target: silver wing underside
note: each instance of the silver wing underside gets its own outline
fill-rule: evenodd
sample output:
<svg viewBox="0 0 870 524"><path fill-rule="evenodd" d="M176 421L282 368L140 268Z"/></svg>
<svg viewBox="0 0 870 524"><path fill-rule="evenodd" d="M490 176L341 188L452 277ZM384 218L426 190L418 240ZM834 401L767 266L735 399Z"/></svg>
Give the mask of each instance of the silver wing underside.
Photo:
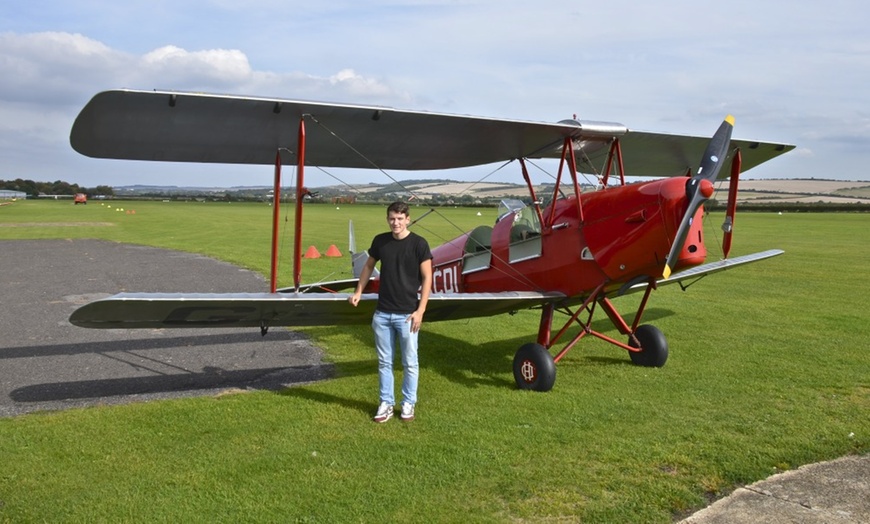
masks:
<svg viewBox="0 0 870 524"><path fill-rule="evenodd" d="M122 293L84 305L72 313L69 321L78 327L114 329L205 327L319 326L326 325L366 324L370 322L377 300L377 294L364 294L357 308L348 304L349 293L238 293L216 294L150 293ZM548 303L563 305L576 304L586 297L569 297L557 292L503 292L489 293L431 294L425 316L427 322L491 316L541 306ZM686 270L656 283L660 286L685 281L782 254L783 250L770 250L710 263ZM620 292L615 291L607 295L612 297L644 290L647 284L638 284Z"/></svg>
<svg viewBox="0 0 870 524"><path fill-rule="evenodd" d="M384 107L162 91L115 90L99 93L84 107L74 123L70 139L73 148L84 155L101 158L162 161L273 165L280 148L283 163L295 163L299 122L304 115L306 123L305 163L314 166L408 170L431 170L463 167L526 158L559 158L565 137L573 138L579 171L590 173L600 172L608 154L608 148L614 137L621 140L626 175L637 176L680 176L696 169L710 137L631 131L621 124L570 120L558 124L400 110ZM743 172L792 149L792 145L732 139L733 146L741 149Z"/></svg>
<svg viewBox="0 0 870 524"><path fill-rule="evenodd" d="M659 279L656 283L657 288L667 285L700 278L703 276L726 270L742 265L767 259L783 254L785 251L778 249L769 250L703 264L680 272L672 275L667 279ZM622 293L616 294L628 294L645 290L646 283L633 285L629 287Z"/></svg>
<svg viewBox="0 0 870 524"><path fill-rule="evenodd" d="M259 293L199 294L165 293L122 293L84 305L71 314L70 322L78 327L116 329L206 327L313 326L359 324L370 323L377 301L377 294L364 294L358 306L354 307L348 303L349 293ZM425 316L426 322L490 316L528 308L565 298L561 293L505 292L497 293L431 294Z"/></svg>

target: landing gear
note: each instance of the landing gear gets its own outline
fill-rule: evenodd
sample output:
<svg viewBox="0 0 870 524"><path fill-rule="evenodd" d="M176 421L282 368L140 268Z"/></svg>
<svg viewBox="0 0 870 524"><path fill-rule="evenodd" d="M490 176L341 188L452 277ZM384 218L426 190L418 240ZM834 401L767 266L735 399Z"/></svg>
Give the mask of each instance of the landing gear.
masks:
<svg viewBox="0 0 870 524"><path fill-rule="evenodd" d="M553 358L544 346L536 343L527 343L520 347L514 356L513 369L515 380L519 388L545 392L551 390L554 384L556 376L556 370Z"/></svg>
<svg viewBox="0 0 870 524"><path fill-rule="evenodd" d="M635 365L647 367L662 367L666 363L668 356L668 346L667 341L662 332L657 328L651 325L641 325L636 330L633 337L629 337L629 345L633 348L640 348L642 351L629 351L630 358Z"/></svg>
<svg viewBox="0 0 870 524"><path fill-rule="evenodd" d="M668 344L662 332L652 325L638 325L651 292L655 287L655 280L650 280L636 313L633 324L629 325L607 297L605 291L605 282L599 285L578 308L573 310L567 307L560 308L559 312L567 314L569 318L555 335L551 330L556 306L552 303L544 304L542 308L537 343L528 343L520 347L515 356L513 363L513 369L516 382L520 389L530 389L538 391L549 391L553 387L555 380L555 365L584 337L590 335L628 351L632 362L636 365L647 367L663 367L668 359ZM615 328L623 335L629 335L628 344L624 343L592 328L594 314L596 307L601 307ZM581 329L564 346L554 357L549 352L557 341L563 338L570 326L579 325ZM585 315L585 320L580 317Z"/></svg>

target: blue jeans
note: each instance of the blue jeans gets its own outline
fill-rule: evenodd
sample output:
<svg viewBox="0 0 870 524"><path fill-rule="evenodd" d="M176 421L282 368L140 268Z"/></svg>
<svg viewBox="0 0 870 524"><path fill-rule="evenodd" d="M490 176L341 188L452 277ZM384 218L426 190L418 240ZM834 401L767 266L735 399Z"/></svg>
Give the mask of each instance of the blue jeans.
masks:
<svg viewBox="0 0 870 524"><path fill-rule="evenodd" d="M398 340L401 349L403 369L402 393L403 401L414 405L417 400L417 390L419 373L418 354L418 333L411 333L411 323L407 321L409 314L399 314L387 313L376 310L373 317L372 326L374 333L376 350L378 358L378 368L380 391L380 401L394 405L393 354Z"/></svg>

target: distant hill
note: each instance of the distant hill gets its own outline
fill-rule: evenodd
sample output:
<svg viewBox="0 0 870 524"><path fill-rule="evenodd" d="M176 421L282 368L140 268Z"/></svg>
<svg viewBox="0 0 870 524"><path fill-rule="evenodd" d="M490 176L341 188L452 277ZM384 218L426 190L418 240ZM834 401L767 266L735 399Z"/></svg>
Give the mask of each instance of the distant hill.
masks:
<svg viewBox="0 0 870 524"><path fill-rule="evenodd" d="M309 188L324 198L352 196L365 200L376 200L393 196L399 198L415 198L423 200L439 200L452 199L488 201L511 197L525 198L528 194L526 185L503 182L470 182L428 179L424 180L406 180L399 183L381 184L367 184L350 187L345 185ZM749 179L740 181L739 202L749 204L782 203L870 203L870 181L845 181L814 179L775 179L753 180ZM217 197L229 194L255 196L268 199L272 186L195 187L179 186L131 185L114 188L116 195L198 195ZM721 201L727 201L728 181L716 183L717 193L714 198ZM553 189L553 184L544 184L535 187L535 191L545 195ZM593 190L592 186L586 185L583 190ZM290 191L289 187L281 191Z"/></svg>
<svg viewBox="0 0 870 524"><path fill-rule="evenodd" d="M834 203L870 203L870 181L844 181L813 179L767 179L765 180L741 180L739 186L738 201L749 204L782 203L815 203L819 202ZM724 182L719 190L720 194L717 198L721 200L727 200L728 183Z"/></svg>

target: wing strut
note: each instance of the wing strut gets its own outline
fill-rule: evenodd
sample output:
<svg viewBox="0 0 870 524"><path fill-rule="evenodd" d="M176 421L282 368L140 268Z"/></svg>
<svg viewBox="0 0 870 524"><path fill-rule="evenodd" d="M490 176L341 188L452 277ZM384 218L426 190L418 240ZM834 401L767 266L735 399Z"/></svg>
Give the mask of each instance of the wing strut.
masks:
<svg viewBox="0 0 870 524"><path fill-rule="evenodd" d="M619 174L621 187L625 185L625 172L621 144L619 138L614 138L613 142L611 143L604 174L602 178L601 185L606 187L615 161Z"/></svg>
<svg viewBox="0 0 870 524"><path fill-rule="evenodd" d="M742 157L740 149L737 149L732 161L731 178L729 182L729 191L728 204L725 221L722 226L724 232L723 245L723 256L727 259L731 249L734 221L736 211L738 187L739 178L742 162Z"/></svg>
<svg viewBox="0 0 870 524"><path fill-rule="evenodd" d="M293 269L294 287L298 292L301 279L301 259L302 253L301 249L302 233L302 205L304 197L308 192L304 185L304 165L305 159L306 137L304 121L305 115L300 118L298 135L297 160L296 202L294 232L294 265ZM280 146L276 154L275 164L273 210L270 293L277 293L278 230L281 176L282 157Z"/></svg>
<svg viewBox="0 0 870 524"><path fill-rule="evenodd" d="M272 234L271 257L270 292L275 294L277 290L277 273L278 251L278 225L280 213L279 212L281 174L281 165L282 163L280 149L276 153L273 198L273 213Z"/></svg>
<svg viewBox="0 0 870 524"><path fill-rule="evenodd" d="M520 158L519 160L522 170L522 174L525 181L537 215L539 223L543 225L544 223L540 205L529 174L524 158Z"/></svg>
<svg viewBox="0 0 870 524"><path fill-rule="evenodd" d="M555 203L557 201L561 188L563 169L567 165L572 180L574 193L577 203L578 213L581 223L585 222L580 196L581 192L579 187L575 153L574 154L573 139L570 137L566 137L563 142L562 153L553 194L550 212L545 227L553 227L554 224L556 208Z"/></svg>
<svg viewBox="0 0 870 524"><path fill-rule="evenodd" d="M297 291L299 290L301 278L301 258L302 254L301 250L302 234L302 207L304 196L307 192L304 186L304 167L306 142L305 123L305 114L300 119L298 137L297 157L298 159L296 193L295 227L294 246L294 267L293 272L294 286Z"/></svg>

